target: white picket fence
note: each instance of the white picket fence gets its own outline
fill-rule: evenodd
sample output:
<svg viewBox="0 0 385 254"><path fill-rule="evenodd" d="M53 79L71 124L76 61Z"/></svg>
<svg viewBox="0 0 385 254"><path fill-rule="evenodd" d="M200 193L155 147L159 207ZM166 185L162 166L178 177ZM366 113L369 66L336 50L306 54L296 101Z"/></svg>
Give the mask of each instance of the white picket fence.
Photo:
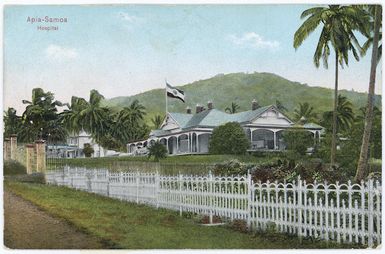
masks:
<svg viewBox="0 0 385 254"><path fill-rule="evenodd" d="M264 183L253 183L251 175L226 177L214 176L210 174L206 176L163 176L156 173L122 172L113 173L106 170L92 170L81 168L65 168L61 170L50 171L46 173L46 180L48 184L62 185L119 199L159 207L185 212L209 215L211 219L214 215L231 220L245 220L250 230L265 230L269 227L274 227L278 231L297 235L301 237L311 237L347 243L358 243L372 247L381 244L381 186L378 181L369 180L360 184L339 184L315 183L309 184L299 178L297 182L287 183L270 182Z"/></svg>

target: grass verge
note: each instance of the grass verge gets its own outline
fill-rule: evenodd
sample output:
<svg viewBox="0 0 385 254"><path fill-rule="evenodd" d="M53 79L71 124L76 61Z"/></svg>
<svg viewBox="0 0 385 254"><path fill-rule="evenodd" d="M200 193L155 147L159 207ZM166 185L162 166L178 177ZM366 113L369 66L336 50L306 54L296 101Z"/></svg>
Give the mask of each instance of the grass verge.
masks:
<svg viewBox="0 0 385 254"><path fill-rule="evenodd" d="M194 249L255 249L318 248L352 248L352 246L326 242L305 240L301 241L296 237L276 233L262 234L243 233L237 232L225 226L213 227L200 226L191 219L181 217L175 212L164 209L156 209L142 205L133 204L67 188L36 184L5 181L5 188L31 202L53 215L64 219L81 230L102 239L117 248L134 249L179 249L183 248Z"/></svg>
<svg viewBox="0 0 385 254"><path fill-rule="evenodd" d="M132 170L137 170L146 172L150 171L153 172L158 171L163 174L178 174L179 172L185 174L207 174L212 165L235 159L244 163L259 164L275 160L279 157L273 155L269 156L259 157L251 155L183 155L181 156L170 156L164 159L161 159L159 163L153 162L153 160L146 157L113 157L91 158L59 159L49 161L49 164L54 167L59 167L65 165L76 167L101 168L105 167L111 170L123 171Z"/></svg>

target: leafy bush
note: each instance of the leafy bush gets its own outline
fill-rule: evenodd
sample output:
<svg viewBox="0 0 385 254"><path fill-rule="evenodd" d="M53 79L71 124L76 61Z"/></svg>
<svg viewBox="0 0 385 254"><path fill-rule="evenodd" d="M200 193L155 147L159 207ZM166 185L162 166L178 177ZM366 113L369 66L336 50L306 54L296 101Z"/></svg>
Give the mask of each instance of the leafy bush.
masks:
<svg viewBox="0 0 385 254"><path fill-rule="evenodd" d="M293 129L291 130L287 130L283 132L283 140L284 138L286 145L287 143L287 149L295 152L299 154L300 155L305 155L308 147L312 146L314 141L313 137L311 133L307 131L299 129Z"/></svg>
<svg viewBox="0 0 385 254"><path fill-rule="evenodd" d="M155 142L155 143L148 148L149 154L148 152L148 156L149 158L153 156L155 161L159 161L159 159L166 158L167 154L167 149L163 144L158 141Z"/></svg>
<svg viewBox="0 0 385 254"><path fill-rule="evenodd" d="M16 181L30 183L37 183L44 184L45 182L45 177L43 173L31 173L33 174L15 175L13 176L9 179Z"/></svg>
<svg viewBox="0 0 385 254"><path fill-rule="evenodd" d="M259 181L263 182L270 181L270 182L275 181L281 182L285 181L289 182L296 181L299 177L307 182L311 182L315 181L321 182L326 181L330 183L336 181L345 182L350 179L343 169L335 167L330 168L328 164L324 164L321 159L309 159L305 162L296 162L292 160L278 160L275 162L271 162L255 166L252 172L252 178L255 182Z"/></svg>
<svg viewBox="0 0 385 254"><path fill-rule="evenodd" d="M84 144L83 152L87 158L90 157L91 157L91 156L94 152L94 150L89 143L85 143L87 144Z"/></svg>
<svg viewBox="0 0 385 254"><path fill-rule="evenodd" d="M15 175L26 174L26 167L22 164L17 161L13 160L6 160L8 161L4 161L4 175Z"/></svg>
<svg viewBox="0 0 385 254"><path fill-rule="evenodd" d="M229 122L214 129L211 138L210 143L209 150L211 154L245 154L247 150L250 146L250 143L244 131L239 123L233 122Z"/></svg>
<svg viewBox="0 0 385 254"><path fill-rule="evenodd" d="M252 165L248 165L244 163L239 162L237 159L233 159L235 160L226 161L222 163L218 163L216 164L211 168L215 176L216 175L222 175L226 176L231 175L243 175L247 173L247 171L253 167Z"/></svg>

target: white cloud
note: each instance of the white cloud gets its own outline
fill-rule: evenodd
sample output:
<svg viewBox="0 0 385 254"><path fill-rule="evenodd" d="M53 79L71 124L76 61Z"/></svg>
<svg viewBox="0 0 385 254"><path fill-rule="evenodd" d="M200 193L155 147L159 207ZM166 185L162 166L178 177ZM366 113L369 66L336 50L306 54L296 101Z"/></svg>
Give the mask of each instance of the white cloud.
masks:
<svg viewBox="0 0 385 254"><path fill-rule="evenodd" d="M254 32L249 32L247 33L242 34L244 35L238 36L233 34L229 36L230 41L231 41L236 45L243 47L249 47L257 49L270 49L274 50L279 48L280 44L278 41L272 40L267 40L260 35Z"/></svg>
<svg viewBox="0 0 385 254"><path fill-rule="evenodd" d="M119 12L118 14L119 18L125 21L132 23L139 21L141 19L138 17L133 15L129 15L128 13L123 12Z"/></svg>
<svg viewBox="0 0 385 254"><path fill-rule="evenodd" d="M78 54L77 50L73 48L69 48L58 45L51 44L46 48L45 53L47 58L60 61L63 60L68 60L77 58Z"/></svg>

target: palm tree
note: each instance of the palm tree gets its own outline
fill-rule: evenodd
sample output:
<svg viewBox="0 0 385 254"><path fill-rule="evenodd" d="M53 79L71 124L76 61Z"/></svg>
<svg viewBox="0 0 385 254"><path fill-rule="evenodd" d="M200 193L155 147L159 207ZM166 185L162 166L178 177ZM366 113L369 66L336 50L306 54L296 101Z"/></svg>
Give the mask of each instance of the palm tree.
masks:
<svg viewBox="0 0 385 254"><path fill-rule="evenodd" d="M239 110L240 106L234 102L232 102L230 107L227 107L225 110L225 112L229 112L227 113L233 114L237 112Z"/></svg>
<svg viewBox="0 0 385 254"><path fill-rule="evenodd" d="M21 117L17 115L17 113L16 109L10 107L6 110L8 111L4 111L4 120L3 118L4 124L4 137L7 137L11 135L12 134L18 134L21 128L22 124Z"/></svg>
<svg viewBox="0 0 385 254"><path fill-rule="evenodd" d="M136 100L131 103L129 107L125 107L120 111L115 114L111 129L111 133L114 138L125 143L129 142L129 141L143 138L145 134L147 134L148 130L148 126L144 122L144 117L146 113L145 111L145 107Z"/></svg>
<svg viewBox="0 0 385 254"><path fill-rule="evenodd" d="M340 131L348 131L349 129L352 125L355 119L352 107L352 103L345 97L340 94L338 96L337 118L337 133ZM327 123L330 123L333 116L333 111L326 111L328 112L324 112L323 117L324 121L324 125L326 128Z"/></svg>
<svg viewBox="0 0 385 254"><path fill-rule="evenodd" d="M381 25L382 13L382 8L380 5L376 5L374 11L374 33L372 41L372 48L371 65L370 76L368 97L368 101L366 111L365 125L363 134L360 154L355 177L356 181L360 181L365 177L367 168L370 137L370 135L373 123L374 92L375 88L375 84L376 70L379 57L379 41Z"/></svg>
<svg viewBox="0 0 385 254"><path fill-rule="evenodd" d="M161 127L163 120L164 117L160 115L155 115L157 116L154 116L151 120L153 124L155 129L159 129Z"/></svg>
<svg viewBox="0 0 385 254"><path fill-rule="evenodd" d="M27 105L27 106L22 116L23 127L20 131L20 138L25 142L32 141L37 138L41 138L47 140L48 136L52 133L51 139L59 140L64 141L67 135L67 133L62 124L58 120L57 107L64 105L59 101L55 100L53 93L49 92L44 92L44 90L40 88L34 88L32 91L32 101L24 100L22 102Z"/></svg>
<svg viewBox="0 0 385 254"><path fill-rule="evenodd" d="M375 5L366 5L368 6L364 6L360 7L363 8L368 12L372 19L371 22L367 23L369 24L369 29L372 30L374 29L374 23L376 7L378 6ZM380 29L378 37L378 44L377 59L377 63L379 62L382 56L382 33L381 29ZM373 43L374 36L370 36L366 39L368 40L363 44L362 48L363 50L362 55L366 55L367 52L371 45L372 47ZM379 7L380 9L381 7L381 6ZM371 31L372 33L374 32L372 31Z"/></svg>
<svg viewBox="0 0 385 254"><path fill-rule="evenodd" d="M96 90L90 90L90 97L88 102L83 98L73 96L71 99L71 105L67 104L68 109L63 111L60 115L61 115L61 120L67 130L73 133L78 133L82 130L92 135L92 136L97 142L103 135L107 135L109 130L110 112L108 108L101 106L101 102L104 97Z"/></svg>
<svg viewBox="0 0 385 254"><path fill-rule="evenodd" d="M80 114L81 111L87 108L88 104L88 103L84 98L80 98L75 96L72 96L71 100L71 104L65 103L65 105L69 108L60 113L60 117L64 125L69 132L74 133L79 133L82 129L83 131L83 122L81 121Z"/></svg>
<svg viewBox="0 0 385 254"><path fill-rule="evenodd" d="M308 17L295 33L293 46L296 50L312 32L322 23L322 29L314 55L313 60L317 68L319 67L321 58L322 58L324 67L328 69L328 60L330 53L330 45L333 47L335 55L335 81L334 98L333 121L333 128L331 154L331 164L335 164L336 146L337 105L338 101L338 66L348 65L348 54L351 51L355 59L359 61L359 55L357 51L363 51L354 33L355 30L367 35L367 27L368 15L362 9L351 6L330 5L326 7L316 7L305 10L301 15L301 19Z"/></svg>
<svg viewBox="0 0 385 254"><path fill-rule="evenodd" d="M305 118L307 121L311 121L316 119L317 118L317 114L314 112L314 108L308 103L306 102L304 103L299 103L299 107L298 108L294 110L294 120L298 122L299 120L300 122L301 118Z"/></svg>
<svg viewBox="0 0 385 254"><path fill-rule="evenodd" d="M88 102L83 109L79 112L79 121L81 121L83 129L94 137L96 141L102 136L107 133L107 120L109 113L108 108L100 106L100 104L104 96L100 94L97 90L90 90L90 97Z"/></svg>
<svg viewBox="0 0 385 254"><path fill-rule="evenodd" d="M135 100L130 104L129 109L132 116L133 117L137 119L143 120L143 119L146 114L145 107L137 100Z"/></svg>

